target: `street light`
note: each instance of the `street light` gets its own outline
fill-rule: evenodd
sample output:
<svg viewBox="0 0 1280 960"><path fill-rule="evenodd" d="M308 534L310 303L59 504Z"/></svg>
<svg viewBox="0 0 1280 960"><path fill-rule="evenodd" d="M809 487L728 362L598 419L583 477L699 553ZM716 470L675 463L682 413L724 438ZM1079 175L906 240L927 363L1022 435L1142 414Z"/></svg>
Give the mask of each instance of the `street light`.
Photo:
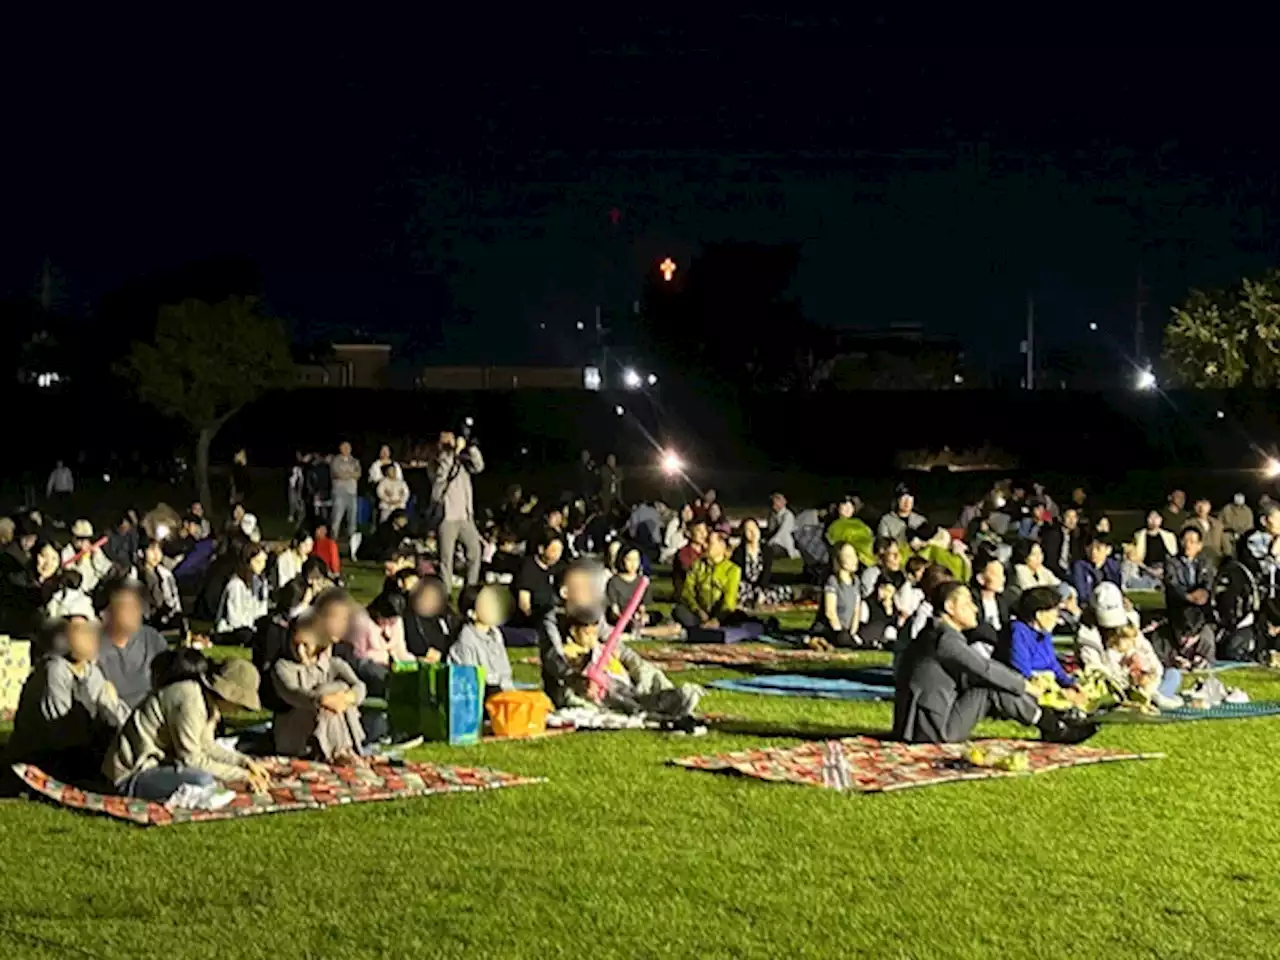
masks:
<svg viewBox="0 0 1280 960"><path fill-rule="evenodd" d="M673 278L674 274L677 269L676 263L670 257L666 257L659 265L659 269L663 276L664 282L670 282Z"/></svg>
<svg viewBox="0 0 1280 960"><path fill-rule="evenodd" d="M617 405L614 409L615 414L620 417L624 415L625 411L622 405Z"/></svg>
<svg viewBox="0 0 1280 960"><path fill-rule="evenodd" d="M1155 389L1157 385L1157 381L1154 373L1148 368L1140 371L1137 378L1136 385L1137 389L1147 391Z"/></svg>
<svg viewBox="0 0 1280 960"><path fill-rule="evenodd" d="M1267 478L1272 479L1280 476L1280 461L1275 458L1268 458L1264 465L1264 473Z"/></svg>
<svg viewBox="0 0 1280 960"><path fill-rule="evenodd" d="M1098 329L1098 324L1095 322L1090 322L1089 329L1096 332Z"/></svg>
<svg viewBox="0 0 1280 960"><path fill-rule="evenodd" d="M628 367L623 370L623 380L624 386L628 389L637 389L642 385L643 381L641 375L633 368Z"/></svg>
<svg viewBox="0 0 1280 960"><path fill-rule="evenodd" d="M650 386L654 386L658 383L658 378L656 374L652 373L648 375L647 381Z"/></svg>
<svg viewBox="0 0 1280 960"><path fill-rule="evenodd" d="M682 470L684 465L682 459L673 451L665 451L661 461L661 467L665 474L672 475L678 473Z"/></svg>
<svg viewBox="0 0 1280 960"><path fill-rule="evenodd" d="M585 325L583 321L579 320L576 324L577 330L581 331L585 329Z"/></svg>

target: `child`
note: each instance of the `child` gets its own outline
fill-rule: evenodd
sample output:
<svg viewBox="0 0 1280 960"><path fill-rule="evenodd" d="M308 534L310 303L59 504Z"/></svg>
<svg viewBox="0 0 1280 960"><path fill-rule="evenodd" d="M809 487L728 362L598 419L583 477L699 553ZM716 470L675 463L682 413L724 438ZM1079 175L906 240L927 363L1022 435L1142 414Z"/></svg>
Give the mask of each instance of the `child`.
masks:
<svg viewBox="0 0 1280 960"><path fill-rule="evenodd" d="M329 640L319 628L314 615L305 614L291 624L289 640L291 656L277 660L272 668L273 687L284 707L275 717L273 726L276 748L281 755L308 756L328 762L351 764L358 760L365 738L358 708L366 697L366 688L346 662L331 655Z"/></svg>
<svg viewBox="0 0 1280 960"><path fill-rule="evenodd" d="M1095 591L1077 634L1077 654L1085 676L1099 670L1113 689L1123 696L1135 683L1135 674L1131 668L1139 668L1136 677L1138 688L1149 695L1148 700L1160 709L1174 709L1183 705L1178 695L1182 672L1161 658L1146 637L1139 631L1137 613L1128 609L1119 587L1111 583L1102 583ZM1125 658L1131 658L1128 664L1124 664Z"/></svg>
<svg viewBox="0 0 1280 960"><path fill-rule="evenodd" d="M447 655L448 664L483 667L485 671L486 696L502 691L515 689L512 670L500 628L505 619L502 588L491 585L480 586L476 585L464 589L459 602L460 612L465 622Z"/></svg>
<svg viewBox="0 0 1280 960"><path fill-rule="evenodd" d="M318 522L315 527L313 533L313 554L324 560L331 574L338 575L341 571L341 564L337 542L330 537L328 525L323 522Z"/></svg>

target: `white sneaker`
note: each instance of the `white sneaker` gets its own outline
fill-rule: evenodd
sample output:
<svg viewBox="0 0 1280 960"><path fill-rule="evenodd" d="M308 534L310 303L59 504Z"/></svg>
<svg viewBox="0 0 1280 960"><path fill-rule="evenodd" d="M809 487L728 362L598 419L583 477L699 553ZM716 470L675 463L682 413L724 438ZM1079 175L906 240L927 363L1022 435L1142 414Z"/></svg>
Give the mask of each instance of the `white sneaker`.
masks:
<svg viewBox="0 0 1280 960"><path fill-rule="evenodd" d="M202 809L204 804L208 801L212 788L199 786L194 784L183 784L167 800L164 805L168 810L187 809Z"/></svg>
<svg viewBox="0 0 1280 960"><path fill-rule="evenodd" d="M1251 702L1249 696L1245 691L1238 688L1229 688L1228 692L1225 698L1224 702L1232 704L1243 704Z"/></svg>
<svg viewBox="0 0 1280 960"><path fill-rule="evenodd" d="M236 793L230 790L214 787L207 797L203 809L212 810L219 810L224 808L230 804L236 797Z"/></svg>

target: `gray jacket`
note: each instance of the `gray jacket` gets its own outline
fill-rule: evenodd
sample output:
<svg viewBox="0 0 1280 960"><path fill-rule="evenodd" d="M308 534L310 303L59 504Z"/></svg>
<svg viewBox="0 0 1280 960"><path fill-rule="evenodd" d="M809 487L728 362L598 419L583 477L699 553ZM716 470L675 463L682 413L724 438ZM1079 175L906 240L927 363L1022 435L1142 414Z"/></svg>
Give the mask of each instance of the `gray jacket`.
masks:
<svg viewBox="0 0 1280 960"><path fill-rule="evenodd" d="M563 637L568 628L562 611L552 611L545 616L538 630L539 653L544 690L557 709L590 706L599 706L625 713L635 713L640 709L634 698L675 688L665 674L622 642L616 647L616 655L626 674L626 678L614 677L602 703L598 705L586 697L586 682L582 672L568 661L564 653ZM611 628L602 619L599 636L606 637Z"/></svg>
<svg viewBox="0 0 1280 960"><path fill-rule="evenodd" d="M365 738L357 707L365 700L367 688L347 662L339 657L324 655L316 662L306 665L290 659L278 659L272 668L272 682L279 697L290 709L275 716L273 726L276 748L282 755L305 756L313 739L318 743L322 757L328 759L345 749L358 750ZM327 695L349 690L355 694L356 706L339 715L323 710L319 702Z"/></svg>
<svg viewBox="0 0 1280 960"><path fill-rule="evenodd" d="M962 634L939 621L936 629L923 630L904 653L897 667L893 738L910 742L944 742L949 719L963 690L972 686L985 686L1017 695L1026 694L1026 678L1004 665L986 658L971 647Z"/></svg>
<svg viewBox="0 0 1280 960"><path fill-rule="evenodd" d="M781 511L770 513L765 533L766 544L776 548L792 559L799 555L794 538L796 523L796 518L793 512L788 508L784 507Z"/></svg>
<svg viewBox="0 0 1280 960"><path fill-rule="evenodd" d="M98 730L119 728L128 716L130 708L120 700L96 663L88 663L80 673L75 672L67 658L51 655L40 660L23 686L14 719L13 731L8 744L9 757L19 760L47 751L75 749L90 746Z"/></svg>
<svg viewBox="0 0 1280 960"><path fill-rule="evenodd" d="M444 508L443 522L474 521L473 490L471 476L482 472L485 466L483 457L478 447L469 444L459 456L451 450L440 450L434 469L431 498L433 502L442 503Z"/></svg>
<svg viewBox="0 0 1280 960"><path fill-rule="evenodd" d="M907 541L909 534L925 526L927 522L926 517L914 512L904 519L893 511L882 516L877 526L877 535L901 542Z"/></svg>
<svg viewBox="0 0 1280 960"><path fill-rule="evenodd" d="M447 654L447 662L451 664L484 667L486 688L498 688L504 691L514 689L512 669L500 629L494 628L489 632L484 631L473 623L467 623L462 628Z"/></svg>

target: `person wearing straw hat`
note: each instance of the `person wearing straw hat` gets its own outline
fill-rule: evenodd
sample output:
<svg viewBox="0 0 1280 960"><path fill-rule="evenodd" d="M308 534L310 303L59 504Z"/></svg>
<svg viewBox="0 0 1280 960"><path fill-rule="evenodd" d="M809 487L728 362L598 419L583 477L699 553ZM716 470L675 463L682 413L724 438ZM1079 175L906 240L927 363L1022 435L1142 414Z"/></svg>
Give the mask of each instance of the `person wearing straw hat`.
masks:
<svg viewBox="0 0 1280 960"><path fill-rule="evenodd" d="M220 745L214 737L224 709L260 710L259 673L248 660L232 659L214 667L200 652L185 647L170 652L156 664L156 686L124 724L108 751L103 770L122 795L158 802L169 802L181 791L182 802L201 807L223 805L231 799L217 785L246 781L258 792L268 787L267 768L245 755Z"/></svg>
<svg viewBox="0 0 1280 960"><path fill-rule="evenodd" d="M77 570L81 576L81 590L91 597L99 582L112 570L112 562L95 540L93 525L87 519L81 518L74 522L71 529L71 542L62 549L61 558L64 568Z"/></svg>

